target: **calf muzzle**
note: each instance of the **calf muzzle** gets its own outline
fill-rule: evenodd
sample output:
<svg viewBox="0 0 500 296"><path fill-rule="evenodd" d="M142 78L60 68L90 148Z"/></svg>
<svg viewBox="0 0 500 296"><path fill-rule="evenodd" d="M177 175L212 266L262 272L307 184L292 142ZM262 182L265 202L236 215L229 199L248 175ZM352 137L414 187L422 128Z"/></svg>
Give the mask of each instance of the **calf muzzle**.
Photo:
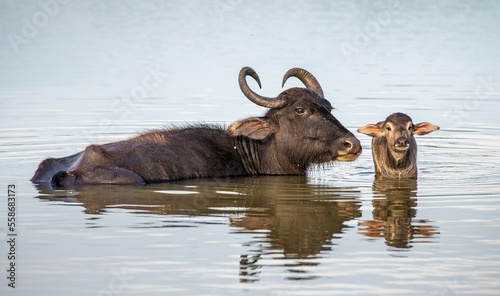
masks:
<svg viewBox="0 0 500 296"><path fill-rule="evenodd" d="M396 141L394 147L399 151L405 151L410 147L409 142L409 140L405 137L399 137Z"/></svg>

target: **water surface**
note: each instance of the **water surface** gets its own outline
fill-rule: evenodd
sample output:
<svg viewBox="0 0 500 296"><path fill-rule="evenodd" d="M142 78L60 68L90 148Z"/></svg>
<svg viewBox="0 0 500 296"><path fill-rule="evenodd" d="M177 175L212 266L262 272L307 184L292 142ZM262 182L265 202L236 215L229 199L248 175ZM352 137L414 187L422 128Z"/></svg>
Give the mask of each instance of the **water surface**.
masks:
<svg viewBox="0 0 500 296"><path fill-rule="evenodd" d="M18 187L18 288L9 289L3 272L0 288L2 295L433 295L500 295L500 138L500 57L499 53L500 5L495 1L329 1L301 2L193 1L186 3L155 1L70 1L57 7L44 25L26 38L22 28L44 9L35 1L0 1L0 186L5 192L9 183ZM195 122L224 124L266 112L243 97L236 82L239 69L248 65L256 69L263 83L262 95L275 96L281 91L281 78L288 68L300 66L314 73L335 108L333 114L362 141L363 153L355 162L314 166L307 176L202 179L142 186L89 186L64 190L35 186L28 181L42 158L68 156L92 144L120 140L150 129ZM363 125L378 122L396 110L409 114L415 122L429 121L442 127L440 131L419 138L419 179L407 181L374 181L369 137L354 132ZM2 208L0 260L3 271L6 264L6 203ZM9 38L14 33L27 40L16 47ZM300 82L290 80L285 87L300 86Z"/></svg>

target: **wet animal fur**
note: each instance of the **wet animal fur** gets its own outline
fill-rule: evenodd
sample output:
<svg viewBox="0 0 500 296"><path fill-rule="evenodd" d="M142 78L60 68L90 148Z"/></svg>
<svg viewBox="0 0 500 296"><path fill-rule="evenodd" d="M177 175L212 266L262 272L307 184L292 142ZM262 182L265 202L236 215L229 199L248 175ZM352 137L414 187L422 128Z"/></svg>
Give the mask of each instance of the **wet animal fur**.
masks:
<svg viewBox="0 0 500 296"><path fill-rule="evenodd" d="M385 121L378 122L377 124L369 124L357 130L359 132L373 137L372 142L372 152L375 168L376 178L399 179L404 179L417 178L417 144L414 135L424 135L439 129L438 126L426 122L414 124L409 116L403 113L394 113L387 117Z"/></svg>
<svg viewBox="0 0 500 296"><path fill-rule="evenodd" d="M258 105L271 108L263 117L251 117L233 123L226 129L217 126L201 125L153 131L128 140L100 145L90 145L84 151L58 159L50 158L45 160L40 164L31 181L35 183L47 183L58 186L69 186L85 184L138 184L173 181L192 178L246 176L253 175L304 175L310 164L334 161L353 161L361 152L361 147L358 139L341 124L331 113L331 104L321 96L323 92L312 74L302 69L295 68L285 74L284 81L293 75L320 94L308 88L291 88L284 91L275 98L259 96L248 88L245 77L252 76L260 85L260 81L254 70L245 66L240 72L239 79L240 87L247 98Z"/></svg>

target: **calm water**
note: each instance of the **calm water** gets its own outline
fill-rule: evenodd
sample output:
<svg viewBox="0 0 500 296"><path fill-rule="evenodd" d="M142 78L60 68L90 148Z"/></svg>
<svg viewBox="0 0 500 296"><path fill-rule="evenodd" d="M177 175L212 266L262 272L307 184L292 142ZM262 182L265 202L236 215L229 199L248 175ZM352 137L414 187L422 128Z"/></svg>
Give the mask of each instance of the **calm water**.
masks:
<svg viewBox="0 0 500 296"><path fill-rule="evenodd" d="M17 185L17 289L7 287L7 199L2 197L0 224L0 295L500 295L500 99L500 3L496 1L318 1L312 3L276 1L191 1L184 3L160 1L25 1L0 1L0 191L5 198L8 183ZM428 121L441 126L440 131L419 138L419 180L375 182L369 137L356 133L365 150L355 162L314 167L307 176L205 179L144 186L101 186L59 191L35 186L28 181L40 161L49 156L60 157L75 153L91 143L104 143L130 137L146 130L184 122L229 123L245 117L262 115L266 110L249 102L240 92L236 79L240 67L250 65L261 75L263 96L278 95L283 74L291 67L300 66L313 72L336 109L333 113L351 132L366 124L378 122L394 111L408 112L415 122ZM287 87L301 85L296 81L289 81Z"/></svg>

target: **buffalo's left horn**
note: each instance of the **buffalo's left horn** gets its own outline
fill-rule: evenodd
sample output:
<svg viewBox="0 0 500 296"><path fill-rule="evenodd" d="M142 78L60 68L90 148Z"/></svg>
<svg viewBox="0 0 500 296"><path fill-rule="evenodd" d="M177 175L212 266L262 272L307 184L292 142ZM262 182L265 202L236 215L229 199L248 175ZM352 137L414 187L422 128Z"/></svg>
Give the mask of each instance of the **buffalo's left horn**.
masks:
<svg viewBox="0 0 500 296"><path fill-rule="evenodd" d="M313 91L321 97L324 98L324 94L322 89L319 83L315 77L309 72L306 70L299 68L292 68L286 72L283 79L282 86L283 87L288 78L294 76L292 77L297 77L306 87L308 89Z"/></svg>
<svg viewBox="0 0 500 296"><path fill-rule="evenodd" d="M251 67L245 67L240 70L239 77L239 85L241 90L246 97L251 101L260 106L271 108L279 108L283 106L286 102L285 100L278 98L271 98L259 95L250 89L246 81L246 76L250 76L254 78L257 82L260 88L261 86L260 80L257 74Z"/></svg>

